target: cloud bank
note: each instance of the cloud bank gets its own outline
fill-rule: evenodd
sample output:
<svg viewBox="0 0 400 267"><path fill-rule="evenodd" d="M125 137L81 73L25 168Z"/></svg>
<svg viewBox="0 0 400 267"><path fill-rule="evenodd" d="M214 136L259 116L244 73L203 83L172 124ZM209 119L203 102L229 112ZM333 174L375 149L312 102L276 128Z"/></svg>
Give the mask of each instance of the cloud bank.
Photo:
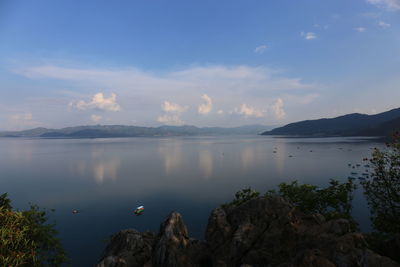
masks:
<svg viewBox="0 0 400 267"><path fill-rule="evenodd" d="M206 66L193 66L173 71L158 73L152 73L134 68L70 68L53 65L44 65L19 68L16 72L31 79L45 79L49 81L63 80L63 87L68 86L72 89L64 93L63 97L69 97L69 110L81 113L83 117L95 122L102 121L106 123L134 123L139 125L154 126L161 124L168 124L179 125L184 123L202 126L236 126L245 124L260 123L267 124L284 119L290 105L302 105L305 99L313 100L312 95L316 95L316 86L312 84L303 82L300 77L291 77L282 70L261 66L256 67L243 65L233 66L216 65ZM276 99L288 100L283 111L282 105L276 105ZM106 112L107 115L99 117L94 111ZM212 91L212 97L203 93ZM102 88L102 92L98 92L97 88ZM231 116L236 113L236 117Z"/></svg>

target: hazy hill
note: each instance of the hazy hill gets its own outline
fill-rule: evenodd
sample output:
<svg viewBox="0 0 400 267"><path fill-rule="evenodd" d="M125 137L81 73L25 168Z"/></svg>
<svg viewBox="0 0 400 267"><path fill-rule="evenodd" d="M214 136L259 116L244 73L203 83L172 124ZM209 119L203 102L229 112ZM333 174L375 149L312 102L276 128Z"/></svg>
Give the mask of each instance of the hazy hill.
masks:
<svg viewBox="0 0 400 267"><path fill-rule="evenodd" d="M193 126L171 126L149 127L130 126L118 125L95 125L93 126L83 126L69 127L58 129L37 128L23 131L16 131L0 132L0 137L30 137L53 138L101 138L116 137L163 136L174 136L197 135L229 135L252 134L259 134L274 127L271 126L255 125L244 126L231 128L209 127L200 128Z"/></svg>
<svg viewBox="0 0 400 267"><path fill-rule="evenodd" d="M392 131L400 128L400 107L389 111L373 115L360 114L358 113L350 114L333 118L326 118L314 120L309 120L293 123L262 133L264 135L282 135L305 136L353 136L360 135L365 136L386 135Z"/></svg>

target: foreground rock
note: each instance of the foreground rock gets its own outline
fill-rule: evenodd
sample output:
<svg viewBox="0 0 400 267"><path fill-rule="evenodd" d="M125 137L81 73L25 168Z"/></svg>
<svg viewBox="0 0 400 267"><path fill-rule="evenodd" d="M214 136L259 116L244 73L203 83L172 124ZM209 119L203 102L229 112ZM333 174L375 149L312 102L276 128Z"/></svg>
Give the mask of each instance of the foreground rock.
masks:
<svg viewBox="0 0 400 267"><path fill-rule="evenodd" d="M221 208L214 209L209 219L206 234L206 241L201 241L190 239L180 213L172 212L162 224L158 236L150 233L140 233L135 230L125 230L114 235L105 250L98 266L104 266L193 267L209 266L218 267L261 267L268 266L291 267L300 266L337 266L341 267L354 266L388 267L400 265L388 258L379 255L368 249L363 235L351 231L351 226L348 220L341 219L326 221L322 215L305 215L280 197L261 197L249 201L237 207Z"/></svg>

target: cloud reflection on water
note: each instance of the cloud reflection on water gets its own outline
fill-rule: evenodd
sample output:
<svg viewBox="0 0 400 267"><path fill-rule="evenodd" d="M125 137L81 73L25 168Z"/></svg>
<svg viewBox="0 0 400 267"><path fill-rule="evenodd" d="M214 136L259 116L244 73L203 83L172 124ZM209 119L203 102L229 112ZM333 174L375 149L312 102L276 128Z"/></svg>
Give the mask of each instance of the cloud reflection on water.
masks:
<svg viewBox="0 0 400 267"><path fill-rule="evenodd" d="M183 153L181 149L180 145L179 145L173 143L166 145L160 145L158 149L159 154L162 159L164 162L164 167L165 173L166 175L170 175L178 171L182 167L183 157Z"/></svg>
<svg viewBox="0 0 400 267"><path fill-rule="evenodd" d="M204 177L207 178L211 177L213 173L213 158L212 153L208 150L200 150L199 153L199 168Z"/></svg>
<svg viewBox="0 0 400 267"><path fill-rule="evenodd" d="M241 151L241 158L242 168L244 169L248 169L254 165L255 155L254 147L248 146Z"/></svg>
<svg viewBox="0 0 400 267"><path fill-rule="evenodd" d="M275 159L276 163L275 165L278 173L281 175L284 173L285 167L285 163L286 157L289 155L286 155L286 144L282 142L281 143L275 144L277 153L273 153L275 154Z"/></svg>
<svg viewBox="0 0 400 267"><path fill-rule="evenodd" d="M100 185L104 183L104 182L108 180L112 181L116 181L118 177L118 171L121 167L121 163L119 158L107 159L99 159L93 158L89 160L81 160L73 163L70 169L72 173L76 173L78 175L82 177L90 177L95 180L96 184Z"/></svg>

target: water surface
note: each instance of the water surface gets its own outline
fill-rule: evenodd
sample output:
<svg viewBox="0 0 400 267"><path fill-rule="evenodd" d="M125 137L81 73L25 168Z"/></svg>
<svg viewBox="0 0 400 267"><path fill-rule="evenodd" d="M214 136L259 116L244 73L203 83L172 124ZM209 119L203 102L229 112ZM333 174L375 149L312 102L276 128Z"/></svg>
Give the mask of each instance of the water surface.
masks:
<svg viewBox="0 0 400 267"><path fill-rule="evenodd" d="M295 180L302 182L325 186L331 178L344 181L353 171L361 173L362 170L349 168L348 164L362 163L362 159L370 156L372 147L382 147L382 144L369 140L353 138L279 138L260 136L220 136L216 137L128 138L98 139L34 139L0 138L0 193L8 192L14 207L21 209L28 207L28 201L48 209L56 209L51 219L56 221L64 247L66 248L74 266L91 266L95 264L105 246L105 240L113 233L119 230L129 228L157 231L161 222L170 211L179 211L182 215L192 237L203 238L208 217L212 209L222 203L230 201L236 191L249 186L262 192L272 189L279 183ZM354 216L361 224L362 230L369 230L368 213L362 195L358 192L354 201ZM145 213L141 217L134 216L133 211L139 205L145 205ZM71 214L73 209L82 210L79 214Z"/></svg>

